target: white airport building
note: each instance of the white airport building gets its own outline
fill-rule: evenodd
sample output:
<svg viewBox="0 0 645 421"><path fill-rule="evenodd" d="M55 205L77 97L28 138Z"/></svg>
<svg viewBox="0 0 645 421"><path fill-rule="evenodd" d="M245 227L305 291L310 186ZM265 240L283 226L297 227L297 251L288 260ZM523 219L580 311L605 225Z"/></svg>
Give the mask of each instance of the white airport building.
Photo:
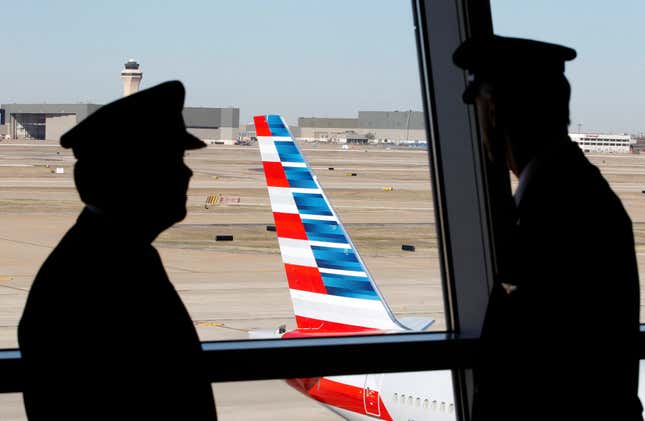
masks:
<svg viewBox="0 0 645 421"><path fill-rule="evenodd" d="M636 143L637 140L626 134L598 134L570 133L569 135L572 141L576 142L585 153L595 152L606 153L630 153L633 147Z"/></svg>

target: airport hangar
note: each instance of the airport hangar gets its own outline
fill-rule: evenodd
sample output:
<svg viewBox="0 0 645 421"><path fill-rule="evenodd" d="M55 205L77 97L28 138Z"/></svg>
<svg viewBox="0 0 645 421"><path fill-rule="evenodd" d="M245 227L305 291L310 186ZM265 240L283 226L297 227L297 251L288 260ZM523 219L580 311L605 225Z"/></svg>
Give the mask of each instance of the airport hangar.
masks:
<svg viewBox="0 0 645 421"><path fill-rule="evenodd" d="M307 139L337 141L351 143L404 143L427 142L423 112L417 111L358 111L358 118L324 118L314 117L308 118L302 117L298 119L299 137Z"/></svg>
<svg viewBox="0 0 645 421"><path fill-rule="evenodd" d="M6 125L6 135L11 139L59 140L61 135L102 106L98 104L6 104L1 106L4 111L4 118ZM232 143L237 139L239 131L239 108L223 108L185 107L183 111L184 120L188 131L208 143ZM115 134L118 134L118 122L115 122Z"/></svg>

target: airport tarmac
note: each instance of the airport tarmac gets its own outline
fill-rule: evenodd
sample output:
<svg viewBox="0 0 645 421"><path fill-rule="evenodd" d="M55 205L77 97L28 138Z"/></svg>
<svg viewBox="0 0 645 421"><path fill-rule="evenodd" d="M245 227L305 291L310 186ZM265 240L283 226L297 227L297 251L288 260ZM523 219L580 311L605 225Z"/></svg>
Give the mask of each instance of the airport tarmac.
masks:
<svg viewBox="0 0 645 421"><path fill-rule="evenodd" d="M187 218L160 236L156 243L170 277L189 310L202 340L245 339L249 330L274 329L283 324L294 328L293 315L275 234L265 230L273 222L257 147L217 146L187 153L186 161L195 173L189 192ZM426 151L365 147L343 150L337 146L321 146L305 144L303 150L387 301L398 316L428 316L437 320L432 330L445 329L435 224ZM0 149L0 257L0 348L16 347L16 328L30 284L41 263L75 219L82 206L74 187L72 175L74 159L70 152L52 142L19 144L3 143ZM220 384L214 386L220 420L304 419L313 420L338 419L331 412L278 381ZM631 215L634 225L641 278L645 278L645 193L645 155L591 155L591 159L603 172ZM0 395L0 420L23 420L24 416L18 394ZM206 206L206 198L212 194L239 199L239 204ZM215 242L214 237L223 234L234 235L234 242ZM416 245L415 253L400 250L403 243ZM115 150L113 171L119 171L119 155ZM141 320L143 326L156 320ZM64 174L56 173L56 168L63 168Z"/></svg>

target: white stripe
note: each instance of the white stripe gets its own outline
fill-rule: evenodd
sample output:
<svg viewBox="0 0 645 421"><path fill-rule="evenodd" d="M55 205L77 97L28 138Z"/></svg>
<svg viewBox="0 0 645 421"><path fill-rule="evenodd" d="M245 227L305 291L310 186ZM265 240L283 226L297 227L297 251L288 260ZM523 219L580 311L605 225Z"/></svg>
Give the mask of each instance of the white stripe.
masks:
<svg viewBox="0 0 645 421"><path fill-rule="evenodd" d="M307 166L307 164L303 162L282 162L283 167L293 167L306 168Z"/></svg>
<svg viewBox="0 0 645 421"><path fill-rule="evenodd" d="M330 242L314 241L309 241L310 246L317 246L333 248L351 249L351 245L346 243L334 243Z"/></svg>
<svg viewBox="0 0 645 421"><path fill-rule="evenodd" d="M326 376L325 378L336 382L361 388L365 388L365 375L348 375L346 376Z"/></svg>
<svg viewBox="0 0 645 421"><path fill-rule="evenodd" d="M315 194L321 194L322 192L322 190L321 189L301 188L290 188L291 192L296 193Z"/></svg>
<svg viewBox="0 0 645 421"><path fill-rule="evenodd" d="M274 142L266 139L267 138L260 138L258 142L261 155L262 161L271 162L280 162L280 158L276 148Z"/></svg>
<svg viewBox="0 0 645 421"><path fill-rule="evenodd" d="M302 220L316 220L333 221L337 221L337 219L335 216L319 215L308 215L302 214L300 215Z"/></svg>
<svg viewBox="0 0 645 421"><path fill-rule="evenodd" d="M303 266L316 267L317 265L313 252L307 240L299 240L284 238L278 238L281 253L283 262L285 263Z"/></svg>
<svg viewBox="0 0 645 421"><path fill-rule="evenodd" d="M275 212L298 214L298 210L293 196L288 188L274 187L268 187L268 189L271 205L272 211Z"/></svg>
<svg viewBox="0 0 645 421"><path fill-rule="evenodd" d="M381 300L373 300L353 298L290 289L291 296L295 315L338 323L370 328L389 330L401 330L403 329L390 318Z"/></svg>
<svg viewBox="0 0 645 421"><path fill-rule="evenodd" d="M376 418L374 417L350 410L342 408L338 406L334 406L330 404L321 402L321 404L330 410L338 415L343 419L355 421L372 421ZM386 409L390 412L394 412L386 407L385 407L384 402L381 407ZM450 419L449 417L445 419Z"/></svg>
<svg viewBox="0 0 645 421"><path fill-rule="evenodd" d="M264 140L273 142L278 141L293 141L293 139L289 136L257 136L258 140L259 141Z"/></svg>
<svg viewBox="0 0 645 421"><path fill-rule="evenodd" d="M364 277L368 277L367 273L366 272L358 271L352 271L333 269L323 268L319 268L320 273L326 273L344 275L349 276Z"/></svg>

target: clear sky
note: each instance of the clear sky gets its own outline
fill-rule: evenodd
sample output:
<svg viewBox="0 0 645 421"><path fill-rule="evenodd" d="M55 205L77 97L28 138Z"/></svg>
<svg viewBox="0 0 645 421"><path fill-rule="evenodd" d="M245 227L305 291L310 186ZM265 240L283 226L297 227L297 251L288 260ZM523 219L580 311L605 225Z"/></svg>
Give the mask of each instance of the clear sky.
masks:
<svg viewBox="0 0 645 421"><path fill-rule="evenodd" d="M571 131L577 131L579 123L584 131L601 131L639 133L645 130L645 0L623 0L615 2L603 0L491 0L494 30L497 34L536 39L565 45L574 48L578 55L576 59L566 65L566 74L572 86L571 115Z"/></svg>
<svg viewBox="0 0 645 421"><path fill-rule="evenodd" d="M170 79L181 79L187 87L187 106L235 106L241 108L241 122L247 122L254 113L281 113L294 125L300 116L325 116L354 117L358 110L421 110L418 72L410 6L408 0L329 0L149 1L24 0L5 3L0 27L3 43L0 70L0 102L106 102L120 97L122 87L119 74L125 61L131 57L140 61L144 75L142 88ZM645 98L642 80L645 75L645 57L639 20L645 16L645 4L642 0L622 1L619 10L606 1L539 1L493 0L495 30L501 34L532 37L571 45L579 51L579 58L567 67L574 91L571 122L588 130L645 132Z"/></svg>

